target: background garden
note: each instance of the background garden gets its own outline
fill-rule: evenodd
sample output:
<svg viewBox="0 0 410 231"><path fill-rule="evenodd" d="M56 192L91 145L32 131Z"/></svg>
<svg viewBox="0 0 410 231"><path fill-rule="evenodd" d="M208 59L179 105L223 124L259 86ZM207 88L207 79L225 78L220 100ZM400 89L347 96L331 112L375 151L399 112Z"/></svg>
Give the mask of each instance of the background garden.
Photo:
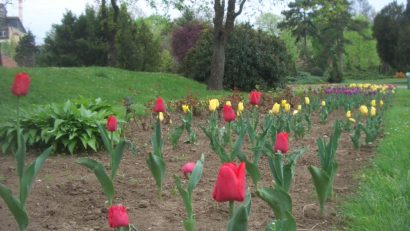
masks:
<svg viewBox="0 0 410 231"><path fill-rule="evenodd" d="M53 26L43 45L37 47L33 34L29 32L16 44L2 44L2 52L15 58L20 68L0 68L0 184L0 217L0 230L132 230L328 230L410 230L408 203L410 199L410 191L406 140L410 117L405 73L410 70L409 44L410 6L392 2L376 13L366 0L346 1L299 0L286 2L290 7L279 16L268 13L257 15L254 22L240 21L241 10L258 3L245 1L214 2L214 7L189 2L171 1L152 2L152 6L161 9L174 6L182 15L176 18L158 14L147 17L135 17L131 1L101 1L87 8L84 14L77 16L68 11L59 24ZM239 188L235 198L222 199L214 193L227 162L235 162L235 169L243 163L244 176L234 180L247 185ZM118 203L127 208L127 224L115 226L115 222L122 221L112 209ZM234 16L224 13L232 4L236 5ZM180 168L191 161L188 173ZM110 121L115 115L115 130ZM216 202L237 200L229 204Z"/></svg>

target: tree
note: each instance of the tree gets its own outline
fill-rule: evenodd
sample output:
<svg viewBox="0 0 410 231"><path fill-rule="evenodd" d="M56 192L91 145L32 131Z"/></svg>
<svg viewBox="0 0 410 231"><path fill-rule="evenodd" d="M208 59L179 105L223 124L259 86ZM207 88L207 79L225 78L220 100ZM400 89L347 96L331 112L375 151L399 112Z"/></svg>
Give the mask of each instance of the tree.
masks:
<svg viewBox="0 0 410 231"><path fill-rule="evenodd" d="M213 51L211 65L211 70L209 79L207 85L210 90L223 90L223 81L225 66L225 49L229 36L233 30L236 17L241 14L246 0L239 0L239 8L237 12L236 9L237 0L228 0L228 4L229 5L225 6L225 0L214 0L214 17L213 21L214 25L213 36Z"/></svg>
<svg viewBox="0 0 410 231"><path fill-rule="evenodd" d="M302 58L307 59L309 56L308 48L307 44L307 40L309 36L315 36L317 32L317 29L312 20L313 7L315 3L311 0L297 0L288 4L289 10L281 12L286 18L279 24L279 28L283 29L287 29L291 31L292 35L296 38L296 42L299 43L301 40L303 45L302 54Z"/></svg>
<svg viewBox="0 0 410 231"><path fill-rule="evenodd" d="M272 35L280 35L278 25L281 18L280 16L270 13L263 13L265 14L261 14L256 20L255 25L260 29Z"/></svg>
<svg viewBox="0 0 410 231"><path fill-rule="evenodd" d="M16 48L16 52L15 59L19 66L33 67L35 64L35 56L38 49L36 46L35 42L35 38L31 31L28 31L28 33L22 37L18 44Z"/></svg>
<svg viewBox="0 0 410 231"><path fill-rule="evenodd" d="M374 20L373 33L377 41L377 50L379 55L383 62L395 68L399 68L396 62L396 52L398 48L399 34L400 29L402 28L400 24L400 19L402 18L404 10L402 5L397 4L397 2L392 2L381 10L376 16Z"/></svg>

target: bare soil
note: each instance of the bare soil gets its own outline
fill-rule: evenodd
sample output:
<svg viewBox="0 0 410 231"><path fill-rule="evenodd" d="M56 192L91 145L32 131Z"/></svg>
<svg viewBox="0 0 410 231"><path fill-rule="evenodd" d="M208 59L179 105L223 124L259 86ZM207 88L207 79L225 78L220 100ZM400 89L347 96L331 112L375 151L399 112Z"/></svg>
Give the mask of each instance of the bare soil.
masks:
<svg viewBox="0 0 410 231"><path fill-rule="evenodd" d="M153 230L160 231L183 230L182 222L185 218L185 212L182 200L177 191L172 177L174 174L182 176L180 169L185 162L198 160L202 152L205 154L204 171L202 179L193 195L194 207L197 220L197 231L226 230L228 218L228 204L214 202L211 196L218 169L221 164L219 158L210 148L209 141L199 129L195 126L199 141L195 145L183 143L186 133L182 136L179 146L173 149L167 139L164 147L164 151L167 167L167 173L164 188L164 195L162 201L157 197L155 183L145 161L151 149L150 140L152 130L147 131L137 124L131 122L126 125L126 137L137 145L139 153L136 157L128 151L124 154L115 184L116 194L114 202L126 206L131 221L140 231ZM30 220L29 231L52 230L72 231L111 230L108 226L106 199L94 174L74 161L80 157L60 154L49 157L37 178L27 202ZM296 140L291 136L290 151L307 147L305 154L299 159L291 191L293 202L293 210L299 230L333 230L343 226L343 220L336 209L345 196L353 193L358 186L354 175L367 164L373 154L374 146L364 146L359 150L354 150L348 133L342 133L337 152L339 168L334 188L335 192L333 200L327 203L324 216L320 215L316 194L307 168L310 164L318 166L316 139L321 136L330 136L332 125L338 114L340 120L345 113L333 112L326 124L320 124L314 116L314 125L311 132L302 139ZM273 219L273 214L269 207L259 198L253 196L249 226L249 230L263 230L267 223ZM11 155L0 155L0 182L12 188L16 196L18 184L15 168L15 161ZM0 230L9 231L18 230L14 219L8 210L3 200L0 200ZM259 162L262 178L261 186L271 186L272 179L266 157ZM168 137L169 131L179 123L180 114L171 114L174 124L162 126L164 137ZM109 159L106 152L102 151L98 153L85 154L109 166ZM27 160L31 162L38 152L31 150ZM194 117L195 124L205 123L205 118ZM253 191L251 180L248 176L248 184Z"/></svg>

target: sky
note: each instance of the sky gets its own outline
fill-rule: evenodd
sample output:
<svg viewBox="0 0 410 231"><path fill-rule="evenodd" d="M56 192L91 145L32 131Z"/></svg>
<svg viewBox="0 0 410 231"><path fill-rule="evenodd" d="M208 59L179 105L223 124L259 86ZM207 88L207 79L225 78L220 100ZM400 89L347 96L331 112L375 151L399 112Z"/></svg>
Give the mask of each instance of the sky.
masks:
<svg viewBox="0 0 410 231"><path fill-rule="evenodd" d="M86 5L89 4L93 5L96 0L23 0L23 24L25 28L32 31L36 38L36 44L42 44L44 39L49 31L51 30L53 24L60 24L63 15L67 10L71 10L77 16L84 12ZM368 0L369 3L378 11L394 0ZM12 4L7 6L8 12L8 16L18 16L18 0L12 0ZM270 7L274 14L280 15L280 12L286 8L286 4L279 4L274 7ZM151 11L143 6L141 7L147 16ZM398 3L405 4L406 0L397 0ZM247 17L252 17L249 13ZM0 0L0 2L4 2L4 0ZM139 0L140 2L144 2L143 0ZM246 12L243 17L246 17ZM262 2L268 2L267 0ZM245 8L246 10L246 3Z"/></svg>

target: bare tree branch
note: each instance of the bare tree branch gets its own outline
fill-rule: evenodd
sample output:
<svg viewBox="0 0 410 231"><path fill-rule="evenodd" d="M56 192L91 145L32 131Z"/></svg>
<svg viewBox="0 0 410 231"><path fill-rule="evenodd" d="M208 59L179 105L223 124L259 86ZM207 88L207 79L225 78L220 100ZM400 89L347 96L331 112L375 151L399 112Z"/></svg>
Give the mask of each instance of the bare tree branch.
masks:
<svg viewBox="0 0 410 231"><path fill-rule="evenodd" d="M243 0L240 2L239 9L234 15L234 19L235 18L241 14L245 3L246 1L247 0Z"/></svg>

